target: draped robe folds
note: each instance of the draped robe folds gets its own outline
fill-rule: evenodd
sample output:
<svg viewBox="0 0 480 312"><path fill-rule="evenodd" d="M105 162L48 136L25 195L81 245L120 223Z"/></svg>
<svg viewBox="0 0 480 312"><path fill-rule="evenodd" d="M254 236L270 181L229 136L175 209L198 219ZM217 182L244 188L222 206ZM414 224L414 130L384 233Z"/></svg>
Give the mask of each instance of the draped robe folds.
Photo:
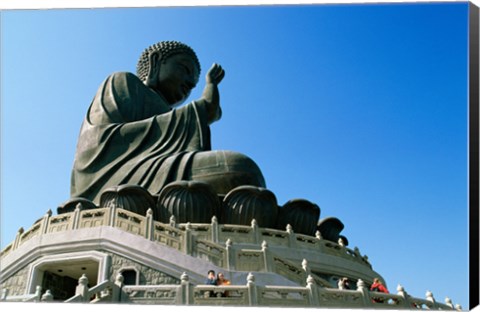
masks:
<svg viewBox="0 0 480 312"><path fill-rule="evenodd" d="M193 102L177 109L171 109L164 98L143 84L138 77L130 73L115 73L107 78L100 87L88 111L80 131L71 179L71 196L85 198L98 202L102 191L109 187L125 184L139 185L145 188L152 194L157 194L169 182L185 179L190 168L191 160L196 152L210 150L210 132L207 120L207 114L203 107Z"/></svg>

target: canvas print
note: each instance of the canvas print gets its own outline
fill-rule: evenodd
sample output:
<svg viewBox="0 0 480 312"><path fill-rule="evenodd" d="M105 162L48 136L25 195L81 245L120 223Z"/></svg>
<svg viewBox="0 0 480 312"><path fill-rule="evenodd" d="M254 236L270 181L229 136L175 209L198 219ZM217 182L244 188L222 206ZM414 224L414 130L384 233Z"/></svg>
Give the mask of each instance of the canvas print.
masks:
<svg viewBox="0 0 480 312"><path fill-rule="evenodd" d="M3 301L83 302L204 306L293 307L365 309L464 309L469 307L469 12L470 2L445 3L316 4L65 9L1 11L2 95L1 285Z"/></svg>

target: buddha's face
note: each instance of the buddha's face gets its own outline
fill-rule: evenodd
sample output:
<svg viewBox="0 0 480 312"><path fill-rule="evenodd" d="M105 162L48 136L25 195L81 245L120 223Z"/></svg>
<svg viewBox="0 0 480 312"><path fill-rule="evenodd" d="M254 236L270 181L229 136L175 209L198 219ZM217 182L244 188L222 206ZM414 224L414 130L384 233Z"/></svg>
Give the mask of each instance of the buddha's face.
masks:
<svg viewBox="0 0 480 312"><path fill-rule="evenodd" d="M173 106L183 103L188 97L191 91L198 82L199 72L198 68L192 57L187 54L174 54L161 62L156 85L152 87L158 92L162 94L170 105Z"/></svg>

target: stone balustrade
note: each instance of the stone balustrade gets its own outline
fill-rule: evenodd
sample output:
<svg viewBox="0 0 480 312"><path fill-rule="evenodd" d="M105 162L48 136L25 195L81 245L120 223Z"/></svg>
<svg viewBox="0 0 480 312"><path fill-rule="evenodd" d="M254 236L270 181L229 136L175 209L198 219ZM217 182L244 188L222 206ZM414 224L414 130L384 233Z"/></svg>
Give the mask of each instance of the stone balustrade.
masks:
<svg viewBox="0 0 480 312"><path fill-rule="evenodd" d="M181 285L123 285L123 275L118 274L114 282L106 281L91 288L87 287L88 281L85 275L79 279L75 296L64 302L89 303L103 302L124 303L142 303L170 305L189 305L230 306L307 307L365 309L390 309L394 310L409 309L434 310L459 310L463 308L458 305L454 307L450 299L446 297L445 304L436 302L431 292L427 292L425 299L415 298L409 295L402 286L398 286L396 295L369 291L362 280L358 280L356 290L344 290L321 287L316 284L313 276L308 276L306 280L306 286L291 286L257 285L253 273L248 274L246 284L242 285L215 286L207 285L195 285L190 282L188 275L184 273L181 277ZM31 295L8 297L7 292L2 292L1 301L52 301L53 295L48 291L41 297L41 288L37 287L36 293ZM223 292L228 292L228 297L220 296Z"/></svg>
<svg viewBox="0 0 480 312"><path fill-rule="evenodd" d="M19 302L49 302L53 301L53 296L50 290L46 290L46 292L42 294L42 289L39 285L38 287L37 285L35 293L31 294L16 296L8 296L8 289L2 289L2 291L0 297L0 301Z"/></svg>
<svg viewBox="0 0 480 312"><path fill-rule="evenodd" d="M177 224L173 217L168 224L154 221L151 208L144 216L114 206L83 210L80 203L74 211L55 216L49 211L29 229L25 232L22 227L18 232L14 241L0 252L2 258L33 237L40 235L103 226L111 226L138 235L188 254L202 258L224 268L236 268L235 259L248 257L249 251L243 252L235 246L252 245L260 246L265 241L269 246L296 248L317 251L361 264L372 268L366 257L361 255L357 247L353 250L327 240L322 239L318 231L316 237L296 233L289 224L285 231L259 227L254 219L251 226L223 224L219 224L215 216L210 224L197 224L185 223ZM251 257L256 253L249 252ZM230 241L229 248L225 245Z"/></svg>

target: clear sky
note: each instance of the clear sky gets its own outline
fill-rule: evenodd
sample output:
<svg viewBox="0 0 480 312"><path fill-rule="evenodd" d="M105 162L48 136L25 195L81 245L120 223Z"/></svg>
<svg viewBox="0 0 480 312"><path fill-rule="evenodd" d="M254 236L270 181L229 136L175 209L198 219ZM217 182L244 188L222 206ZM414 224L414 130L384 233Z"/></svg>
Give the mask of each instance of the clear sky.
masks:
<svg viewBox="0 0 480 312"><path fill-rule="evenodd" d="M114 71L134 71L139 55L148 46L160 40L177 40L187 43L197 52L202 68L201 79L190 100L200 97L204 84L204 74L214 61L225 67L226 75L220 87L223 118L211 127L213 148L239 151L253 158L263 171L268 186L281 205L293 198L304 198L320 205L322 218L333 216L341 220L351 248L358 246L362 254L368 255L374 269L384 277L392 293L400 283L412 296L424 298L429 289L441 303L447 296L467 309L468 305L468 146L467 138L468 63L468 3L352 4L228 7L30 10L1 12L1 248L12 242L19 227L27 229L50 208L56 215L56 208L69 198L70 176L79 129L88 107L101 82Z"/></svg>

